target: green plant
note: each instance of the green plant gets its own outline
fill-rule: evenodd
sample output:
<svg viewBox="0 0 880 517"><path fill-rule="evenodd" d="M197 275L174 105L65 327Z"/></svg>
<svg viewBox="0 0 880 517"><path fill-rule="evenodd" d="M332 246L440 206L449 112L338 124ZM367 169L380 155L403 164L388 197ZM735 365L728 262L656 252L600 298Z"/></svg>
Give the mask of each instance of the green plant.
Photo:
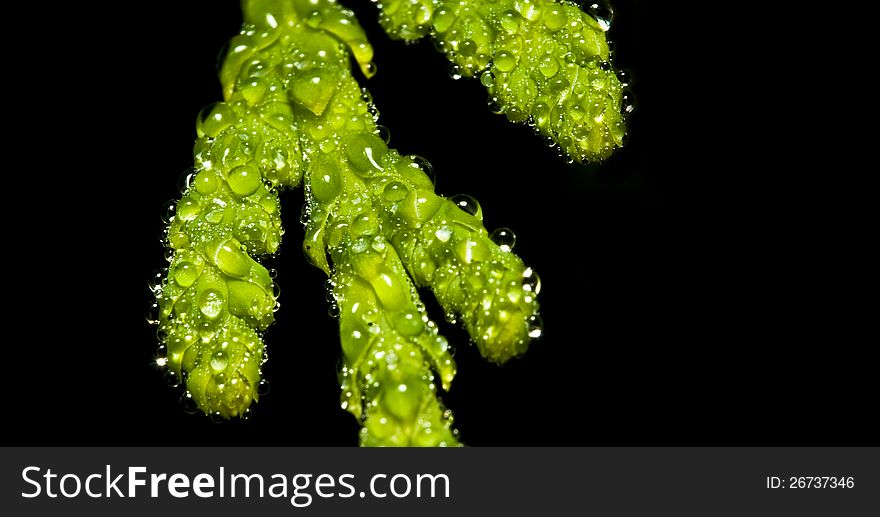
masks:
<svg viewBox="0 0 880 517"><path fill-rule="evenodd" d="M328 276L339 320L344 366L340 374L343 407L361 420L361 445L458 445L450 413L437 398L437 383L447 389L457 371L446 342L427 315L415 287L429 287L449 318L460 318L483 357L500 364L526 351L529 341L542 333L536 297L541 287L537 275L511 251L516 239L505 227L490 233L483 227L481 206L469 196L446 198L435 194L430 163L418 156L403 156L387 146L368 92L351 76L349 61L352 55L367 78L373 74L372 48L353 14L330 0L243 0L244 25L240 34L231 40L220 74L225 100L204 109L198 119L195 165L182 197L168 214L167 245L172 251L169 271L154 284L163 352L158 362L186 385L185 401L220 419L246 415L259 396L265 349L260 333L273 322L277 296L271 273L253 258L278 252L282 234L278 189L303 185L307 202L305 253Z"/></svg>

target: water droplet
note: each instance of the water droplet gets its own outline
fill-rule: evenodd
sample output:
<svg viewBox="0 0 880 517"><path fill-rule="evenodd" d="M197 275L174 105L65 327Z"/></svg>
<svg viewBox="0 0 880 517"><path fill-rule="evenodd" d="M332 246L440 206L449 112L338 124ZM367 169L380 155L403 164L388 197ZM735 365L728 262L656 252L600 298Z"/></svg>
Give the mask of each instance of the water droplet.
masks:
<svg viewBox="0 0 880 517"><path fill-rule="evenodd" d="M186 288L193 284L200 274L199 268L195 264L188 262L180 262L174 267L173 277L176 283L182 287Z"/></svg>
<svg viewBox="0 0 880 517"><path fill-rule="evenodd" d="M231 190L240 197L246 197L256 192L261 185L263 181L259 171L255 165L249 163L244 165L237 167L230 172L228 176L227 182Z"/></svg>
<svg viewBox="0 0 880 517"><path fill-rule="evenodd" d="M611 70L611 65L609 61L605 60L604 60L599 63L599 67L601 70L606 71Z"/></svg>
<svg viewBox="0 0 880 517"><path fill-rule="evenodd" d="M199 302L200 311L208 318L213 319L219 316L223 309L225 301L222 295L214 289L207 289L201 296Z"/></svg>
<svg viewBox="0 0 880 517"><path fill-rule="evenodd" d="M193 184L193 182L199 170L194 167L190 167L181 173L178 183L178 188L181 193L185 193Z"/></svg>
<svg viewBox="0 0 880 517"><path fill-rule="evenodd" d="M176 211L176 200L170 200L163 204L161 214L162 214L161 218L164 223L169 224L174 220L174 216Z"/></svg>
<svg viewBox="0 0 880 517"><path fill-rule="evenodd" d="M279 284L275 282L273 282L272 286L273 292L273 296L276 300L280 297L281 289Z"/></svg>
<svg viewBox="0 0 880 517"><path fill-rule="evenodd" d="M161 295L162 286L164 282L164 279L166 271L161 269L156 269L151 273L149 282L148 284L149 288L157 297Z"/></svg>
<svg viewBox="0 0 880 517"><path fill-rule="evenodd" d="M494 114L502 114L504 111L504 109L498 98L494 97L490 97L487 102L487 106L490 111Z"/></svg>
<svg viewBox="0 0 880 517"><path fill-rule="evenodd" d="M531 292L536 295L540 293L541 285L540 279L537 273L530 267L527 267L523 273L522 287L524 291Z"/></svg>
<svg viewBox="0 0 880 517"><path fill-rule="evenodd" d="M253 78L266 76L269 72L269 66L266 62L256 59L249 62L245 67L243 73L243 77L248 78Z"/></svg>
<svg viewBox="0 0 880 517"><path fill-rule="evenodd" d="M427 159L421 156L417 155L411 155L410 158L413 162L413 165L422 170L429 179L432 184L436 186L436 176L433 167Z"/></svg>
<svg viewBox="0 0 880 517"><path fill-rule="evenodd" d="M512 250L516 241L516 237L513 231L505 227L501 227L493 231L490 235L490 239L499 246L502 251L508 252Z"/></svg>
<svg viewBox="0 0 880 517"><path fill-rule="evenodd" d="M508 9L501 14L501 18L500 22L503 29L510 33L515 33L519 29L521 18L519 13L513 10Z"/></svg>
<svg viewBox="0 0 880 517"><path fill-rule="evenodd" d="M482 73L480 77L480 81L483 86L487 88L492 88L495 82L495 78L491 71L488 70Z"/></svg>
<svg viewBox="0 0 880 517"><path fill-rule="evenodd" d="M452 229L447 225L443 225L438 228L435 232L435 237L442 242L448 242L450 238L452 233Z"/></svg>
<svg viewBox="0 0 880 517"><path fill-rule="evenodd" d="M166 368L163 376L166 383L169 387L175 388L180 385L180 379L170 368Z"/></svg>
<svg viewBox="0 0 880 517"><path fill-rule="evenodd" d="M184 412L188 414L195 414L198 410L198 406L196 402L192 397L191 393L187 392L181 397L180 401Z"/></svg>
<svg viewBox="0 0 880 517"><path fill-rule="evenodd" d="M373 76L377 73L377 67L375 63L371 62L364 65L363 70L364 70L364 74L369 78Z"/></svg>
<svg viewBox="0 0 880 517"><path fill-rule="evenodd" d="M559 67L559 63L552 54L548 54L543 57L539 63L539 70L545 77L550 78L554 77L558 73Z"/></svg>
<svg viewBox="0 0 880 517"><path fill-rule="evenodd" d="M219 102L204 107L199 113L196 126L197 134L200 138L204 137L213 138L217 137L221 131L232 125L235 118L235 114L227 104Z"/></svg>
<svg viewBox="0 0 880 517"><path fill-rule="evenodd" d="M463 211L481 220L481 208L476 199L466 194L458 194L451 197L450 200Z"/></svg>
<svg viewBox="0 0 880 517"><path fill-rule="evenodd" d="M215 224L219 223L223 219L224 215L224 211L222 208L218 208L207 213L204 217L205 220L210 223Z"/></svg>
<svg viewBox="0 0 880 517"><path fill-rule="evenodd" d="M399 202L406 198L409 190L402 182L389 182L386 186L383 192L384 199L392 203Z"/></svg>
<svg viewBox="0 0 880 517"><path fill-rule="evenodd" d="M503 50L495 54L494 59L494 64L497 69L502 72L508 72L516 66L517 60L516 56L508 50Z"/></svg>
<svg viewBox="0 0 880 517"><path fill-rule="evenodd" d="M265 379L261 379L257 387L257 392L260 396L264 396L268 394L270 389L269 381Z"/></svg>
<svg viewBox="0 0 880 517"><path fill-rule="evenodd" d="M616 73L618 80L621 84L623 86L628 86L630 83L630 77L629 73L624 70L618 70Z"/></svg>
<svg viewBox="0 0 880 517"><path fill-rule="evenodd" d="M149 306L147 312L145 316L147 322L152 325L158 325L159 323L160 307L158 302L154 300Z"/></svg>
<svg viewBox="0 0 880 517"><path fill-rule="evenodd" d="M450 63L448 71L449 75L453 80L457 80L461 79L462 75L461 71L461 67L456 64Z"/></svg>
<svg viewBox="0 0 880 517"><path fill-rule="evenodd" d="M339 317L340 311L339 307L336 303L331 303L328 307L328 312L327 310L328 315L332 318L336 318Z"/></svg>
<svg viewBox="0 0 880 517"><path fill-rule="evenodd" d="M210 418L211 422L215 424L219 424L223 422L225 419L221 416L220 412L215 412L210 414Z"/></svg>
<svg viewBox="0 0 880 517"><path fill-rule="evenodd" d="M434 345L433 346L435 354L442 354L447 352L450 348L448 341L444 336L438 335L435 339Z"/></svg>
<svg viewBox="0 0 880 517"><path fill-rule="evenodd" d="M477 50L477 44L472 40L467 39L461 42L458 47L458 50L461 55L467 57L471 56L475 54Z"/></svg>
<svg viewBox="0 0 880 517"><path fill-rule="evenodd" d="M209 195L215 191L219 184L216 174L210 171L204 171L198 174L197 174L193 181L196 189L201 195Z"/></svg>
<svg viewBox="0 0 880 517"><path fill-rule="evenodd" d="M613 18L613 10L608 3L607 0L587 0L584 4L583 10L588 14L595 19L603 31L608 31L611 26Z"/></svg>
<svg viewBox="0 0 880 517"><path fill-rule="evenodd" d="M530 338L535 339L540 338L543 334L543 320L539 315L535 314L529 318L528 325L528 334Z"/></svg>
<svg viewBox="0 0 880 517"><path fill-rule="evenodd" d="M250 274L253 262L243 249L241 244L232 239L228 239L215 248L213 255L213 262L221 271L227 275L237 278L244 278Z"/></svg>
<svg viewBox="0 0 880 517"><path fill-rule="evenodd" d="M635 107L634 98L633 94L628 91L623 91L621 98L621 112L624 114L628 114L632 113Z"/></svg>
<svg viewBox="0 0 880 517"><path fill-rule="evenodd" d="M253 409L249 406L246 410L241 413L240 418L244 420L248 420L252 418L254 413Z"/></svg>
<svg viewBox="0 0 880 517"><path fill-rule="evenodd" d="M390 141L390 130L386 126L382 125L376 125L376 133L387 145Z"/></svg>
<svg viewBox="0 0 880 517"><path fill-rule="evenodd" d="M228 358L226 353L222 351L218 351L213 354L210 362L212 369L219 372L225 370L228 365Z"/></svg>

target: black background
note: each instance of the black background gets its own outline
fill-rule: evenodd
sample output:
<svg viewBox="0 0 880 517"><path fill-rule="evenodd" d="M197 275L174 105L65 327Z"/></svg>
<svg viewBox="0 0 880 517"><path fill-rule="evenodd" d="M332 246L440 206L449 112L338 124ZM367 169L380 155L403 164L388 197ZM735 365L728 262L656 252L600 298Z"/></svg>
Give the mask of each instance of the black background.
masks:
<svg viewBox="0 0 880 517"><path fill-rule="evenodd" d="M440 194L469 193L482 203L487 229L508 225L518 236L516 251L541 274L545 336L522 358L500 367L484 363L461 329L444 323L441 329L454 345L460 372L444 401L454 411L463 442L473 445L876 445L873 369L867 355L868 340L852 330L864 313L850 311L836 288L838 267L824 260L835 244L819 240L827 195L816 202L801 190L812 178L788 157L785 112L756 107L753 87L776 80L753 69L765 56L744 48L739 5L618 0L610 37L616 44L615 66L629 71L636 100L628 145L603 165L569 166L527 129L488 112L484 90L476 80L450 80L446 60L426 42L410 45L389 41L377 24L374 4L350 0L376 49L377 76L367 82L397 150L426 156L435 167ZM31 61L53 78L40 84L39 117L24 126L33 173L24 175L37 189L50 180L51 192L20 197L40 237L26 263L9 275L28 284L17 291L22 309L10 323L28 331L7 339L13 376L6 379L12 408L4 423L15 445L356 445L358 425L339 405L337 323L327 313L322 275L301 257L300 190L282 196L286 234L281 256L269 265L278 269L282 307L266 337L271 357L265 372L272 386L251 420L214 424L202 415L186 415L154 364L155 330L144 322L151 271L164 265L159 214L163 203L177 197L178 175L190 165L196 113L222 97L214 66L218 50L240 27L240 11L235 0L120 4L71 14L65 33Z"/></svg>

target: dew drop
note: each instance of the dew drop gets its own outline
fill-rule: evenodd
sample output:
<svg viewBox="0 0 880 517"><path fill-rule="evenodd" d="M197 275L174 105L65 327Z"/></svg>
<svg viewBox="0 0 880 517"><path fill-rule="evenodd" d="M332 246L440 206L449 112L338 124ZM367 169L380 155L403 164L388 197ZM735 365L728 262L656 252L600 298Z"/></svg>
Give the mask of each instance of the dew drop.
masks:
<svg viewBox="0 0 880 517"><path fill-rule="evenodd" d="M340 309L336 303L331 303L328 307L328 312L327 310L328 315L332 318L338 318L340 313Z"/></svg>
<svg viewBox="0 0 880 517"><path fill-rule="evenodd" d="M199 112L197 123L197 136L202 137L215 138L220 132L231 125L235 116L229 106L224 103L218 102L205 107Z"/></svg>
<svg viewBox="0 0 880 517"><path fill-rule="evenodd" d="M494 60L495 67L500 71L504 72L508 72L513 69L516 65L517 59L514 54L506 50L502 50L495 55Z"/></svg>
<svg viewBox="0 0 880 517"><path fill-rule="evenodd" d="M540 279L537 273L530 267L527 267L523 273L522 286L524 291L531 292L536 295L540 293L541 285Z"/></svg>
<svg viewBox="0 0 880 517"><path fill-rule="evenodd" d="M386 126L382 125L377 125L376 129L376 133L379 137L381 139L387 144L389 143L391 138L390 131Z"/></svg>
<svg viewBox="0 0 880 517"><path fill-rule="evenodd" d="M253 409L249 407L244 411L241 413L240 418L244 420L248 420L252 418L254 413Z"/></svg>
<svg viewBox="0 0 880 517"><path fill-rule="evenodd" d="M519 13L513 10L508 9L501 14L501 18L500 22L503 29L510 33L515 33L519 29L521 18Z"/></svg>
<svg viewBox="0 0 880 517"><path fill-rule="evenodd" d="M448 242L452 234L452 231L450 227L446 225L443 225L436 230L434 234L437 239L444 243Z"/></svg>
<svg viewBox="0 0 880 517"><path fill-rule="evenodd" d="M443 336L438 335L435 339L434 345L433 346L435 354L441 354L446 353L449 349L449 344L447 339Z"/></svg>
<svg viewBox="0 0 880 517"><path fill-rule="evenodd" d="M169 224L174 220L174 216L176 211L176 201L172 200L168 200L163 206L161 214L162 214L161 218L164 223Z"/></svg>
<svg viewBox="0 0 880 517"><path fill-rule="evenodd" d="M159 323L160 307L158 302L154 301L150 305L145 316L147 322L152 325L158 325Z"/></svg>
<svg viewBox="0 0 880 517"><path fill-rule="evenodd" d="M200 173L194 178L193 182L197 191L201 194L206 195L213 193L218 186L218 181L217 176L212 172L208 171Z"/></svg>
<svg viewBox="0 0 880 517"><path fill-rule="evenodd" d="M269 67L266 62L256 59L249 62L245 67L243 72L243 76L247 78L253 78L266 76L269 72Z"/></svg>
<svg viewBox="0 0 880 517"><path fill-rule="evenodd" d="M212 289L207 289L201 296L199 302L199 310L208 318L213 319L219 316L224 306L225 301L220 293Z"/></svg>
<svg viewBox="0 0 880 517"><path fill-rule="evenodd" d="M204 217L206 221L210 223L215 224L219 223L223 219L224 215L223 209L218 208L207 213Z"/></svg>
<svg viewBox="0 0 880 517"><path fill-rule="evenodd" d="M167 368L163 375L165 381L168 386L175 388L180 385L180 378L169 368Z"/></svg>
<svg viewBox="0 0 880 517"><path fill-rule="evenodd" d="M268 380L262 378L257 386L257 392L260 396L264 396L269 393L270 387Z"/></svg>
<svg viewBox="0 0 880 517"><path fill-rule="evenodd" d="M606 0L589 0L583 3L585 4L583 10L597 21L600 27L604 31L608 31L611 27L614 12Z"/></svg>
<svg viewBox="0 0 880 517"><path fill-rule="evenodd" d="M634 98L632 93L628 91L623 91L621 98L621 112L624 114L628 114L632 113L635 107Z"/></svg>
<svg viewBox="0 0 880 517"><path fill-rule="evenodd" d="M616 74L619 82L620 82L622 86L628 86L630 83L630 74L624 70L618 70Z"/></svg>
<svg viewBox="0 0 880 517"><path fill-rule="evenodd" d="M599 67L601 70L606 71L611 70L611 65L609 61L605 60L604 60L599 63Z"/></svg>
<svg viewBox="0 0 880 517"><path fill-rule="evenodd" d="M432 184L436 186L436 176L433 167L427 159L421 156L417 155L411 155L410 158L413 162L413 165L422 170L429 179Z"/></svg>
<svg viewBox="0 0 880 517"><path fill-rule="evenodd" d="M225 370L228 365L228 358L226 353L222 351L217 351L212 355L210 363L213 370L217 371L221 371Z"/></svg>
<svg viewBox="0 0 880 517"><path fill-rule="evenodd" d="M406 198L409 189L401 182L391 182L385 186L383 193L384 200L394 203L399 202Z"/></svg>
<svg viewBox="0 0 880 517"><path fill-rule="evenodd" d="M503 113L504 109L498 98L494 97L488 98L487 105L488 109L494 114L498 115Z"/></svg>
<svg viewBox="0 0 880 517"><path fill-rule="evenodd" d="M310 218L311 207L310 207L309 203L304 203L301 208L301 212L299 220L300 224L304 226L308 225Z"/></svg>
<svg viewBox="0 0 880 517"><path fill-rule="evenodd" d="M502 251L507 252L512 250L516 241L516 237L513 231L505 227L501 227L493 231L490 235L490 239L499 246Z"/></svg>
<svg viewBox="0 0 880 517"><path fill-rule="evenodd" d="M530 338L535 339L540 338L543 334L543 320L539 315L535 314L530 317L528 323L528 334Z"/></svg>
<svg viewBox="0 0 880 517"><path fill-rule="evenodd" d="M540 61L538 66L540 71L545 77L550 78L554 77L558 73L559 67L559 63L552 54L547 54Z"/></svg>
<svg viewBox="0 0 880 517"><path fill-rule="evenodd" d="M463 211L468 214L481 219L481 208L476 199L466 194L458 194L451 197L450 200Z"/></svg>
<svg viewBox="0 0 880 517"><path fill-rule="evenodd" d="M181 193L185 193L193 184L195 178L199 170L194 167L191 167L182 172L178 181L178 189Z"/></svg>
<svg viewBox="0 0 880 517"><path fill-rule="evenodd" d="M161 269L157 269L152 272L150 278L148 285L151 291L158 296L161 295L162 286L164 281L165 271Z"/></svg>
<svg viewBox="0 0 880 517"><path fill-rule="evenodd" d="M480 77L480 81L483 86L487 88L492 88L495 83L495 78L491 71L488 70L482 73Z"/></svg>
<svg viewBox="0 0 880 517"><path fill-rule="evenodd" d="M187 392L181 397L180 401L184 412L188 414L193 414L197 413L198 409L198 405L189 392Z"/></svg>
<svg viewBox="0 0 880 517"><path fill-rule="evenodd" d="M259 171L256 166L250 164L246 164L235 168L230 172L227 179L227 183L231 190L237 195L243 197L249 196L258 190L262 183L262 179Z"/></svg>
<svg viewBox="0 0 880 517"><path fill-rule="evenodd" d="M461 79L462 75L461 71L461 67L453 63L449 65L448 73L453 80L457 80Z"/></svg>
<svg viewBox="0 0 880 517"><path fill-rule="evenodd" d="M277 270L274 268L269 268L268 271L270 278L274 279L277 278Z"/></svg>
<svg viewBox="0 0 880 517"><path fill-rule="evenodd" d="M210 414L210 418L211 422L215 424L219 424L223 422L224 418L221 416L220 412L214 412Z"/></svg>
<svg viewBox="0 0 880 517"><path fill-rule="evenodd" d="M477 44L472 40L467 39L461 42L458 48L459 53L463 56L469 57L475 54L477 50Z"/></svg>

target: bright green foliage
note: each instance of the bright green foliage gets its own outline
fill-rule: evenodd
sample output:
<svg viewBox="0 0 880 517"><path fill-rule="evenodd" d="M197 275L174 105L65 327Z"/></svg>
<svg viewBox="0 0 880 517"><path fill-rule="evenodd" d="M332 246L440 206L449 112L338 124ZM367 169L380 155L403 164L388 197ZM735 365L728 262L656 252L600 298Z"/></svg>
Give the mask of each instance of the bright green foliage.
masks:
<svg viewBox="0 0 880 517"><path fill-rule="evenodd" d="M429 286L450 318L459 316L484 356L499 363L524 352L530 339L541 333L537 310L538 277L512 252L513 236L504 228L490 235L484 230L480 206L466 195L448 199L435 194L427 160L402 156L382 141L368 93L351 76L349 60L353 53L365 74L371 73L372 50L352 13L330 0L245 0L243 32L232 41L220 75L227 98L200 114L195 152L197 170L169 226L168 245L175 250L167 279L159 289L161 327L167 334L167 364L174 373L187 373L187 388L202 411L226 417L241 415L256 396L264 347L257 333L272 323L275 302L270 274L249 256L277 252L281 234L276 187L293 187L304 179L307 202L305 252L312 262L328 274L339 318L344 364L341 374L342 406L362 421L361 445L458 445L450 414L436 397L438 384L448 389L456 371L446 342L426 313L415 286Z"/></svg>
<svg viewBox="0 0 880 517"><path fill-rule="evenodd" d="M586 15L575 3L546 0L377 0L381 10L380 22L391 37L411 41L430 33L439 49L444 52L452 63L452 74L454 78L478 76L489 93L491 110L504 114L513 122L528 122L542 135L555 141L570 158L579 162L602 160L623 143L625 128L623 112L630 108L623 103L622 85L610 63L610 55L605 36L610 20Z"/></svg>
<svg viewBox="0 0 880 517"><path fill-rule="evenodd" d="M249 256L277 252L282 234L276 186L296 186L301 180L302 163L299 142L289 131L292 115L282 92L273 93L266 88L259 106L248 104L259 85L249 84L234 93L229 101L204 108L197 122L198 139L194 149L195 167L168 227L166 244L174 250L167 279L158 291L160 331L166 335L167 358L161 359L175 375L185 378L188 395L204 412L227 418L245 414L252 400L257 398L261 364L265 359L264 346L258 333L271 324L276 303L273 283L267 270Z"/></svg>

